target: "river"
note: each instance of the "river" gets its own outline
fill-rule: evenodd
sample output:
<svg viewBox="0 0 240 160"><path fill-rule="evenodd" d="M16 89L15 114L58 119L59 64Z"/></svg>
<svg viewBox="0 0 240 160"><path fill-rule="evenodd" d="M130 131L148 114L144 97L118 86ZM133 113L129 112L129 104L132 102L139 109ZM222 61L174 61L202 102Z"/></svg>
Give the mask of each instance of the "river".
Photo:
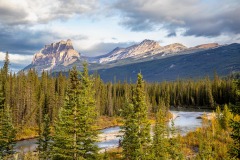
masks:
<svg viewBox="0 0 240 160"><path fill-rule="evenodd" d="M205 113L202 111L170 111L173 113L174 117L174 122L175 126L181 135L185 135L190 131L194 131L196 128L201 127L202 119L198 118L200 117ZM119 136L119 135L123 134L118 131L120 131L120 127L116 126L118 127L112 127L105 129L101 130L101 134L99 136L99 141L101 141L97 143L98 147L103 150L106 149L113 148L118 146L120 137ZM19 141L17 142L14 148L16 152L25 152L32 151L36 150L37 146L36 141L37 143L37 139L27 139L29 140L25 140Z"/></svg>

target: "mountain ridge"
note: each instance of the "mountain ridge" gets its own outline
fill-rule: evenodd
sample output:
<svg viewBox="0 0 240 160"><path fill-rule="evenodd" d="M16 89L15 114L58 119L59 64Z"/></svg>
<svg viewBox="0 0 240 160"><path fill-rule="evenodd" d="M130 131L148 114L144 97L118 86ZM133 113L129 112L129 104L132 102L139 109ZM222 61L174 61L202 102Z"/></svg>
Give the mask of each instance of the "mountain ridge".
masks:
<svg viewBox="0 0 240 160"><path fill-rule="evenodd" d="M68 41L64 41L62 40L58 42L49 44L50 45L45 45L40 51L35 53L33 57L32 63L25 68L24 70L30 68L36 68L34 69L38 72L47 71L54 69L54 67L57 67L61 65L66 66L73 63L79 59L80 59L80 53L77 52L74 48L70 39L66 40Z"/></svg>
<svg viewBox="0 0 240 160"><path fill-rule="evenodd" d="M144 61L151 61L149 60L164 58L170 56L174 56L180 54L191 53L212 48L215 48L221 46L216 43L212 43L199 45L195 47L191 47L189 48L180 43L175 43L164 46L162 46L157 42L153 40L146 39L139 43L130 46L125 48L116 47L116 48L106 54L100 56L92 57L81 56L74 48L70 39L66 41L61 41L44 46L39 52L35 53L33 59L32 63L22 70L27 70L33 67L39 74L43 71L51 71L49 72L69 70L73 65L81 68L80 65L83 61L86 61L96 68L99 69L112 67L126 64L137 63Z"/></svg>
<svg viewBox="0 0 240 160"><path fill-rule="evenodd" d="M161 59L156 59L149 61L123 65L121 66L115 66L110 68L97 70L97 72L105 82L112 81L112 82L117 81L136 81L137 73L141 72L145 80L154 82L157 81L171 81L179 79L189 79L202 78L206 76L213 77L215 71L219 76L226 76L232 73L240 72L240 62L239 64L240 56L240 44L236 43L231 44L207 50L203 50L189 54L182 54ZM95 70L91 73L96 72Z"/></svg>

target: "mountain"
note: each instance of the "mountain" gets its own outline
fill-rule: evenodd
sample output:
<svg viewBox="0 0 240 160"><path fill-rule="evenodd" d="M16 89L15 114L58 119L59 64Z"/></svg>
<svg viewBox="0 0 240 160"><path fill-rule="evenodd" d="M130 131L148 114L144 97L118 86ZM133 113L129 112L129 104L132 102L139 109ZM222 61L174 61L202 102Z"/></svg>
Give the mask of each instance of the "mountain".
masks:
<svg viewBox="0 0 240 160"><path fill-rule="evenodd" d="M173 44L172 44L165 46L159 48L153 51L152 52L153 55L160 54L161 54L161 56L169 55L170 54L174 53L178 53L182 51L186 51L188 48L185 46L179 43L175 43Z"/></svg>
<svg viewBox="0 0 240 160"><path fill-rule="evenodd" d="M71 40L57 42L49 45L45 45L39 52L35 53L33 59L32 63L22 70L27 70L33 67L40 75L43 70L52 72L67 71L75 65L80 71L82 68L82 62L88 61L90 70L98 70L111 68L119 66L123 66L129 64L136 64L149 61L168 58L173 56L189 54L205 50L208 50L219 47L218 43L205 44L190 48L187 47L179 43L175 43L168 45L164 46L160 46L158 42L151 40L146 39L140 43L124 48L116 48L107 54L95 57L91 57L81 56L74 48L72 44Z"/></svg>
<svg viewBox="0 0 240 160"><path fill-rule="evenodd" d="M219 47L219 44L217 43L207 43L209 44L204 44L198 45L194 47L190 48L191 49L206 49Z"/></svg>
<svg viewBox="0 0 240 160"><path fill-rule="evenodd" d="M105 57L100 58L99 61L100 63L104 63L116 60L123 59L131 57L138 57L142 56L142 55L152 51L156 49L160 48L160 44L152 40L147 40L147 39L138 44L125 48L116 48L105 56Z"/></svg>
<svg viewBox="0 0 240 160"><path fill-rule="evenodd" d="M74 49L71 40L68 39L67 41L63 41L63 40L59 42L50 44L51 45L47 45L38 52L34 54L33 59L31 64L24 68L24 70L26 70L30 68L34 68L38 73L42 72L44 70L46 71L53 70L56 68L63 66L67 66L75 62L80 59L80 54L75 50Z"/></svg>
<svg viewBox="0 0 240 160"><path fill-rule="evenodd" d="M94 57L91 59L87 59L91 62L108 63L110 63L125 59L137 60L146 58L151 57L161 56L161 57L169 55L173 55L185 52L187 53L214 48L219 47L218 43L214 43L204 44L189 48L179 43L175 43L168 45L164 46L160 46L158 42L151 40L146 39L140 43L126 48L120 48L118 47L113 50L105 55L102 55L98 57Z"/></svg>
<svg viewBox="0 0 240 160"><path fill-rule="evenodd" d="M102 69L97 70L98 73L104 81L112 81L116 80L119 81L123 81L127 80L136 81L137 73L141 72L145 80L150 81L168 81L175 80L179 78L198 78L206 76L213 76L214 72L222 76L225 76L235 72L240 72L240 44L231 44L223 46L200 51L189 54L181 54L160 59L156 59L143 62L136 63L118 66ZM92 70L93 73L97 71Z"/></svg>

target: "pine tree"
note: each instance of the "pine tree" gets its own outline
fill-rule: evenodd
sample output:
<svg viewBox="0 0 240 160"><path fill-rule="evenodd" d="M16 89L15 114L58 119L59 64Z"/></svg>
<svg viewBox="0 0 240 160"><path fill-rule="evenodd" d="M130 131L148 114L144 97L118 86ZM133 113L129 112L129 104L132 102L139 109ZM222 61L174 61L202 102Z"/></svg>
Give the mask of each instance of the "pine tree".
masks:
<svg viewBox="0 0 240 160"><path fill-rule="evenodd" d="M168 159L169 155L166 153L168 152L167 147L167 141L166 136L167 136L166 119L166 108L163 100L160 100L160 102L156 115L156 121L154 129L153 145L152 146L153 155L154 159L159 160L163 160Z"/></svg>
<svg viewBox="0 0 240 160"><path fill-rule="evenodd" d="M138 125L137 120L136 120L134 115L135 113L133 104L126 102L125 106L124 104L124 109L122 113L122 117L124 118L124 124L121 128L121 130L124 134L122 138L123 138L122 142L123 154L125 159L129 160L133 160L140 159L141 156L140 151L140 141L138 135Z"/></svg>
<svg viewBox="0 0 240 160"><path fill-rule="evenodd" d="M9 60L9 55L7 51L6 53L4 63L2 70L3 75L4 77L5 82L7 77L9 70L9 65L10 61Z"/></svg>
<svg viewBox="0 0 240 160"><path fill-rule="evenodd" d="M138 132L137 132L140 142L140 152L142 159L147 158L148 151L149 147L150 139L150 123L148 119L148 108L146 104L146 101L144 84L142 75L139 72L137 79L138 77L137 81L136 88L133 93L133 102L134 110L135 114L134 114L137 121L138 127Z"/></svg>
<svg viewBox="0 0 240 160"><path fill-rule="evenodd" d="M199 151L196 157L197 160L199 159L200 160L205 159L209 160L213 160L215 159L214 156L215 153L213 149L213 141L212 132L208 130L209 126L209 121L206 115L207 114L204 114L202 119L203 119L202 123L202 127L198 138L199 142Z"/></svg>
<svg viewBox="0 0 240 160"><path fill-rule="evenodd" d="M222 125L223 129L228 130L229 128L229 123L230 121L233 117L232 113L229 111L231 110L229 110L227 105L224 105L224 108L222 114L223 118L222 116Z"/></svg>
<svg viewBox="0 0 240 160"><path fill-rule="evenodd" d="M150 125L147 115L148 117L148 108L146 104L145 92L143 80L141 74L138 74L138 78L136 86L133 93L133 103L131 104L127 103L126 107L124 109L124 120L125 118L123 129L124 134L123 137L123 153L125 158L130 160L133 159L147 159L149 155L150 133Z"/></svg>
<svg viewBox="0 0 240 160"><path fill-rule="evenodd" d="M53 138L54 141L52 150L53 158L54 159L76 159L77 148L76 143L76 132L77 128L76 123L77 117L76 116L77 111L76 110L78 106L79 108L79 96L80 90L79 92L80 82L78 77L78 73L75 67L70 73L70 81L69 88L66 94L65 103L64 107L60 109L59 117L56 122L55 129L55 134Z"/></svg>
<svg viewBox="0 0 240 160"><path fill-rule="evenodd" d="M3 68L1 69L0 80L0 158L6 155L12 154L13 152L14 142L16 134L12 121L12 118L10 108L6 101L7 98L10 98L8 97L6 97L7 93L7 87L9 66L9 62L8 51L6 54Z"/></svg>
<svg viewBox="0 0 240 160"><path fill-rule="evenodd" d="M173 119L171 122L170 132L170 136L171 136L168 141L169 145L168 150L168 154L170 155L170 159L175 160L179 160L183 159L183 155L181 149L180 142L180 138L179 134L177 134L176 130Z"/></svg>
<svg viewBox="0 0 240 160"><path fill-rule="evenodd" d="M231 136L234 141L230 149L230 154L232 158L240 159L240 142L239 144L240 138L240 121L232 119L231 121L230 119L230 125L232 129L232 131ZM235 81L236 89L236 99L237 99L236 103L231 105L232 113L233 111L234 116L239 116L240 114L240 81L239 79Z"/></svg>
<svg viewBox="0 0 240 160"><path fill-rule="evenodd" d="M75 67L70 73L70 81L69 88L67 92L65 102L65 107L61 108L59 118L57 122L56 121L54 140L52 152L53 154L53 159L95 159L98 149L95 143L97 139L97 132L94 126L97 114L96 113L96 106L95 102L93 89L93 85L92 81L88 75L87 64L84 64L84 69L79 81L79 77L77 71Z"/></svg>
<svg viewBox="0 0 240 160"><path fill-rule="evenodd" d="M14 143L16 135L16 132L12 123L12 120L10 112L10 108L8 106L3 108L0 111L1 111L0 120L0 157L2 156L9 155L13 153L13 148L15 143Z"/></svg>
<svg viewBox="0 0 240 160"><path fill-rule="evenodd" d="M42 131L40 135L39 134L38 144L39 158L44 160L48 160L50 157L51 138L50 133L50 120L48 114L45 114L44 117L42 127Z"/></svg>
<svg viewBox="0 0 240 160"><path fill-rule="evenodd" d="M80 92L80 107L79 111L80 115L79 126L80 133L78 135L78 140L80 144L79 148L81 152L80 153L81 156L86 159L96 159L97 157L98 150L99 150L96 144L97 140L98 132L95 125L97 117L97 111L95 99L94 85L93 82L92 77L89 76L87 63L83 63L83 71L80 78L81 83Z"/></svg>

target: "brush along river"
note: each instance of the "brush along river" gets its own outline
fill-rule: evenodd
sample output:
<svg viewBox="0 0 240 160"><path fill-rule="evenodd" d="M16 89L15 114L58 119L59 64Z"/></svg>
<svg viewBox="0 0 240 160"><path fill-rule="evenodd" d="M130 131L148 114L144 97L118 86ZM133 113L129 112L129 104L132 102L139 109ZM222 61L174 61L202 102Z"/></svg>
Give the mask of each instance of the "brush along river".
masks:
<svg viewBox="0 0 240 160"><path fill-rule="evenodd" d="M173 113L173 118L175 126L177 130L180 134L184 136L185 135L190 131L194 131L196 128L201 127L202 123L202 119L198 117L201 117L205 112L209 115L211 114L210 112L196 111L171 111L172 115ZM97 144L99 148L103 151L107 149L118 147L119 143L120 135L121 137L122 133L120 133L120 128L121 127L117 126L116 127L112 127L105 129L101 130L101 134L99 134L99 141ZM37 139L29 139L27 140L17 141L15 146L14 149L16 152L24 152L35 151L37 147Z"/></svg>

